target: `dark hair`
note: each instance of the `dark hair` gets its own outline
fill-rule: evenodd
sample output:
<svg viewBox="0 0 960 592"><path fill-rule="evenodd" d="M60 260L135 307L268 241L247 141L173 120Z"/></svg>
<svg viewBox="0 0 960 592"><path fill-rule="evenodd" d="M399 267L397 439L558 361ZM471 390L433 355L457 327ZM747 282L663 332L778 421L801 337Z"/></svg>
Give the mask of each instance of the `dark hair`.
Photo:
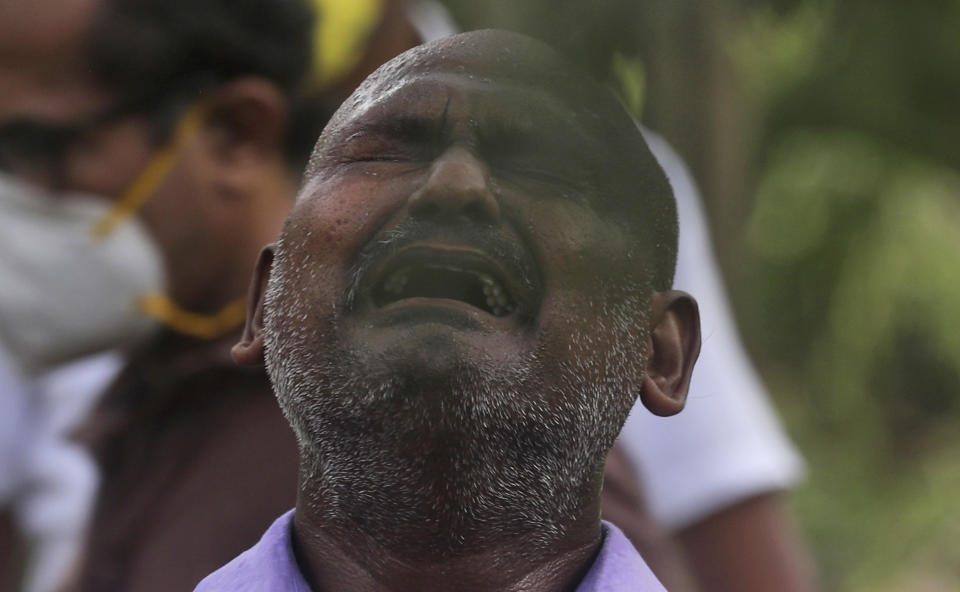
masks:
<svg viewBox="0 0 960 592"><path fill-rule="evenodd" d="M175 91L199 93L211 87L242 76L260 76L276 84L290 98L292 111L296 92L311 67L314 14L306 0L104 0L90 40L90 51L93 73L99 83L126 96L168 96ZM295 120L290 129L299 129Z"/></svg>

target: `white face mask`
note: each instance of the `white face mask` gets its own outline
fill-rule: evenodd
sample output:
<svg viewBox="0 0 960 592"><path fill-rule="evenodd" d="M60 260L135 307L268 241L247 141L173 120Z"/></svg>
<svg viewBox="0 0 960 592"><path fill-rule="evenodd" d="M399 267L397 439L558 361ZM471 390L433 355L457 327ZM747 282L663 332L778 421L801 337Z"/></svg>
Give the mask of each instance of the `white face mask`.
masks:
<svg viewBox="0 0 960 592"><path fill-rule="evenodd" d="M163 292L162 258L141 223L133 217L102 239L94 238L93 228L112 208L106 199L89 196L51 194L0 172L0 344L10 360L24 375L34 375L72 358L106 349L129 346L146 337L158 323L139 310L138 301L144 294Z"/></svg>

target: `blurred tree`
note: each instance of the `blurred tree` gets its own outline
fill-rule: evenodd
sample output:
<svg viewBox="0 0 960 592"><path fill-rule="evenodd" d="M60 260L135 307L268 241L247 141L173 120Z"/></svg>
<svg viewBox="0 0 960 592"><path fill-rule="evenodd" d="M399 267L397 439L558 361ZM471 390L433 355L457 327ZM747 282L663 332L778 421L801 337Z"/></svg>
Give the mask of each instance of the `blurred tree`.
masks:
<svg viewBox="0 0 960 592"><path fill-rule="evenodd" d="M960 4L953 2L900 3L889 0L868 3L856 1L803 1L783 12L755 3L744 11L729 44L758 133L752 151L756 183L743 262L750 272L736 292L748 338L781 395L789 395L790 420L812 465L812 480L798 500L831 588L849 590L889 588L908 590L917 582L936 582L934 589L960 589L960 552L940 546L960 519L960 474L953 460L960 448L960 277L960 152L954 148L960 117L954 105L960 104Z"/></svg>

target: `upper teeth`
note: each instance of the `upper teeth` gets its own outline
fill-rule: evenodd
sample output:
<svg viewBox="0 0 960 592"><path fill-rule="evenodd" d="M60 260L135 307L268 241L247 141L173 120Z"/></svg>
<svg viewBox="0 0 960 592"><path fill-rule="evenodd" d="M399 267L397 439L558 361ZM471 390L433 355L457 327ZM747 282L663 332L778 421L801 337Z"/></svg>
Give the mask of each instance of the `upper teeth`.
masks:
<svg viewBox="0 0 960 592"><path fill-rule="evenodd" d="M496 316L501 316L513 312L515 306L509 299L503 288L495 279L488 275L480 273L479 276L483 286L483 292L486 298L486 303Z"/></svg>

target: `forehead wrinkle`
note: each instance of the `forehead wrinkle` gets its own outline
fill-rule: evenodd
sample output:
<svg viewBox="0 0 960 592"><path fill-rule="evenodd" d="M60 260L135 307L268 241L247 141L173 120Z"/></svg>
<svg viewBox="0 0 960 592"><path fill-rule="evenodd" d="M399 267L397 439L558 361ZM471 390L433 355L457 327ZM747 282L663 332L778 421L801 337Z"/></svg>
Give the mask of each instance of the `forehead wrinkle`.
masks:
<svg viewBox="0 0 960 592"><path fill-rule="evenodd" d="M342 126L347 134L363 131L392 134L420 126L426 129L436 129L439 135L449 137L453 132L462 133L464 125L478 128L474 135L488 139L497 137L537 136L552 145L551 137L575 135L582 145L588 145L597 151L603 144L590 127L589 120L598 115L567 102L554 91L513 80L501 81L450 72L435 72L409 76L393 84L361 112L353 114ZM437 98L434 92L443 92L444 106L437 113Z"/></svg>
<svg viewBox="0 0 960 592"><path fill-rule="evenodd" d="M435 118L449 123L456 109L466 108L466 123L471 120L487 138L498 131L507 131L514 136L523 134L554 147L561 145L555 138L561 135L568 140L572 133L584 154L600 158L611 147L604 141L607 104L565 79L561 82L538 76L518 77L516 72L492 70L484 65L432 62L420 68L413 67L394 70L393 74L380 76L376 73L347 100L319 140L304 179L308 181L317 175L328 163L324 157L355 130L358 123L376 117L375 113L393 110L427 119L430 112L436 113ZM439 104L441 99L437 92L442 92L443 108ZM441 132L450 132L450 128L440 128Z"/></svg>
<svg viewBox="0 0 960 592"><path fill-rule="evenodd" d="M446 111L447 99L443 107L433 107L438 102L437 97L428 93L407 92L412 80L408 77L369 87L364 85L345 101L321 135L315 149L314 158L321 157L327 152L356 133L365 131L383 133L395 132L399 128L408 127L415 122L426 123L429 119L426 115L431 111L439 110L441 114Z"/></svg>

